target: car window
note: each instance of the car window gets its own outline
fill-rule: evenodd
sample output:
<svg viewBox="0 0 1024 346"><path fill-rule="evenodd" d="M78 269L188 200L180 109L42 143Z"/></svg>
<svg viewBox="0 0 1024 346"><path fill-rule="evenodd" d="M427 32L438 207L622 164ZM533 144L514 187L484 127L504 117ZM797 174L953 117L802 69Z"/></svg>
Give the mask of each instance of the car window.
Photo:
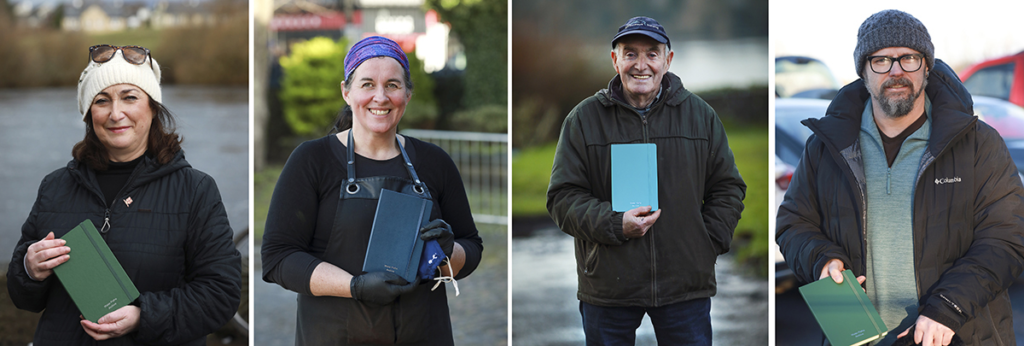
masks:
<svg viewBox="0 0 1024 346"><path fill-rule="evenodd" d="M965 86L972 95L987 96L1002 99L1008 101L1013 80L1013 73L1015 66L1014 62L991 66L979 70L970 76L964 83Z"/></svg>
<svg viewBox="0 0 1024 346"><path fill-rule="evenodd" d="M785 99L776 101L775 114L775 136L776 144L775 153L778 158L789 165L796 166L800 159L807 139L813 132L801 123L802 120L810 118L819 118L824 116L829 102L822 100L814 100L793 102L789 101L794 99Z"/></svg>
<svg viewBox="0 0 1024 346"><path fill-rule="evenodd" d="M998 131L1005 140L1019 140L1024 139L1024 109L1014 104L1004 101L998 100L994 98L974 97L974 103L973 107L975 115Z"/></svg>
<svg viewBox="0 0 1024 346"><path fill-rule="evenodd" d="M800 123L802 120L810 118L821 118L824 114L824 109L813 107L800 107L780 108L776 107L776 127L791 134L796 140L801 142L805 141L813 133L810 129Z"/></svg>
<svg viewBox="0 0 1024 346"><path fill-rule="evenodd" d="M786 98L807 90L820 89L838 89L838 84L828 67L819 61L810 58L790 57L776 58L775 72L776 84L776 92L778 96Z"/></svg>

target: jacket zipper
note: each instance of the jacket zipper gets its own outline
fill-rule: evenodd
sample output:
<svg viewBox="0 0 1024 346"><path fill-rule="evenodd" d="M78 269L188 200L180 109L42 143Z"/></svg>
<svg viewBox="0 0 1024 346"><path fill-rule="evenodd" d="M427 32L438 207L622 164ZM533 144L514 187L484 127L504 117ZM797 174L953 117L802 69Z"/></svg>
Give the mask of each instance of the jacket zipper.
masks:
<svg viewBox="0 0 1024 346"><path fill-rule="evenodd" d="M648 126L648 122L646 116L642 115L641 114L641 118L643 126L643 139L645 143L649 143Z"/></svg>
<svg viewBox="0 0 1024 346"><path fill-rule="evenodd" d="M104 217L104 222L100 230L100 233L103 234L107 233L111 227L110 224L111 209L109 207L105 210Z"/></svg>
<svg viewBox="0 0 1024 346"><path fill-rule="evenodd" d="M976 124L978 118L975 116L973 120L964 127L954 136L950 140L946 142L943 148L939 151L938 155L930 157L918 172L915 184L914 201L919 200L916 195L920 188L921 178L926 170L933 164L935 160L949 149L950 144L963 136L967 130ZM914 272L915 278L915 284L918 297L922 297L920 286L919 272L915 269L919 267L919 263L917 253L917 237L913 236L912 242L914 257L914 262L915 268ZM940 297L944 299L960 312L960 308L946 297L940 294ZM912 234L916 234L913 224L916 224L913 213L912 216Z"/></svg>
<svg viewBox="0 0 1024 346"><path fill-rule="evenodd" d="M846 169L847 173L859 192L860 196L861 215L860 240L861 254L866 253L866 193L860 183L857 179L852 167L846 159L840 150L837 149L832 142L823 139L827 137L821 136L820 131L814 122L807 125L815 135L822 139L822 143L826 146L830 154L837 163L840 162L846 163ZM866 256L861 256L861 264L866 270ZM860 141L858 140L854 142L855 145ZM847 268L851 270L854 268Z"/></svg>
<svg viewBox="0 0 1024 346"><path fill-rule="evenodd" d="M952 307L957 311L957 313L963 316L964 314L961 308L956 304L949 299L944 295L943 294L939 294L940 299L941 298Z"/></svg>
<svg viewBox="0 0 1024 346"><path fill-rule="evenodd" d="M648 233L652 233L648 236L651 252L651 267L652 283L651 287L652 301L653 306L659 306L657 294L657 290L656 257L655 244L653 238L653 225L649 228Z"/></svg>
<svg viewBox="0 0 1024 346"><path fill-rule="evenodd" d="M651 236L647 237L650 250L651 262L651 298L653 306L658 306L657 297L656 251L653 239L653 234ZM644 143L650 143L648 129L648 123L647 116L637 113L639 115L642 122L643 138ZM648 233L652 233L653 231L653 225L649 228Z"/></svg>
<svg viewBox="0 0 1024 346"><path fill-rule="evenodd" d="M125 193L140 171L138 165L129 176L125 183L121 188L112 202L105 210L104 215L104 221L99 233L104 236L110 231L111 227L110 219L112 215L112 209ZM102 192L97 194L101 201L101 205L105 203L103 199ZM143 164L141 161L139 165Z"/></svg>
<svg viewBox="0 0 1024 346"><path fill-rule="evenodd" d="M651 250L650 252L651 256L651 296L653 306L658 306L657 297L657 285L656 262L656 253L655 244L652 237L649 237L648 243ZM643 135L643 143L650 143L648 128L648 123L647 116L639 113L639 111L634 110L634 113L640 117L642 123ZM647 232L653 232L653 225ZM653 111L654 106L652 106L648 112ZM611 99L616 102L618 102L618 100Z"/></svg>
<svg viewBox="0 0 1024 346"><path fill-rule="evenodd" d="M889 167L888 169L887 167L886 180L887 178L886 185L886 189L887 195L891 195L891 167Z"/></svg>

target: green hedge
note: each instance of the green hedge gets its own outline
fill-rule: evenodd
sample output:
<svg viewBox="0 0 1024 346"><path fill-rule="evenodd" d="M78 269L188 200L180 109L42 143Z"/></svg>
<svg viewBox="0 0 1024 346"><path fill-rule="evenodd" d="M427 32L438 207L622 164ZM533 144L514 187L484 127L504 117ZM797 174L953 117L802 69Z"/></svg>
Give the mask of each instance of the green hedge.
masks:
<svg viewBox="0 0 1024 346"><path fill-rule="evenodd" d="M291 45L291 54L281 58L280 63L284 71L280 96L285 120L296 134L304 136L320 135L330 128L338 113L345 104L342 94L341 84L344 79L344 59L348 51L349 43L347 39L337 41L324 37L316 37L307 41ZM431 127L437 116L437 107L433 95L434 82L423 70L423 63L415 57L415 53L409 53L410 72L414 88L412 99L406 108L401 124L402 128L414 128Z"/></svg>

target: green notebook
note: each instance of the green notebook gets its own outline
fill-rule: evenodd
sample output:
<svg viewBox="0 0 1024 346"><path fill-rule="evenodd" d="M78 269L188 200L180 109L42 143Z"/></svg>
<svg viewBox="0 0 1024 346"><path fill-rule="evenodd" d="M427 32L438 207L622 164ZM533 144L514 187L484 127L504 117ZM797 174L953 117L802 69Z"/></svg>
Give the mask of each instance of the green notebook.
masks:
<svg viewBox="0 0 1024 346"><path fill-rule="evenodd" d="M69 260L53 269L62 284L84 317L93 322L97 322L101 317L133 302L140 294L91 221L86 219L62 237L71 249Z"/></svg>
<svg viewBox="0 0 1024 346"><path fill-rule="evenodd" d="M800 292L815 318L831 344L836 346L857 345L865 344L885 336L888 331L880 316L862 288L850 270L844 270L844 283L838 284L829 278L824 279L799 287Z"/></svg>

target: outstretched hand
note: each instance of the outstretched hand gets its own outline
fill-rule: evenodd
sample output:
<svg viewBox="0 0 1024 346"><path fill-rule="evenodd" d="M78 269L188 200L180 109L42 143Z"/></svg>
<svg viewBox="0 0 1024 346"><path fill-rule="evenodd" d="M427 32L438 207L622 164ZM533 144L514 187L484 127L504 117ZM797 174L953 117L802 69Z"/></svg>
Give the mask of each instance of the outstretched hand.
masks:
<svg viewBox="0 0 1024 346"><path fill-rule="evenodd" d="M640 207L626 211L623 215L623 235L627 238L639 238L644 236L650 228L657 220L661 214L661 209L651 213L652 206L647 206L643 207Z"/></svg>

